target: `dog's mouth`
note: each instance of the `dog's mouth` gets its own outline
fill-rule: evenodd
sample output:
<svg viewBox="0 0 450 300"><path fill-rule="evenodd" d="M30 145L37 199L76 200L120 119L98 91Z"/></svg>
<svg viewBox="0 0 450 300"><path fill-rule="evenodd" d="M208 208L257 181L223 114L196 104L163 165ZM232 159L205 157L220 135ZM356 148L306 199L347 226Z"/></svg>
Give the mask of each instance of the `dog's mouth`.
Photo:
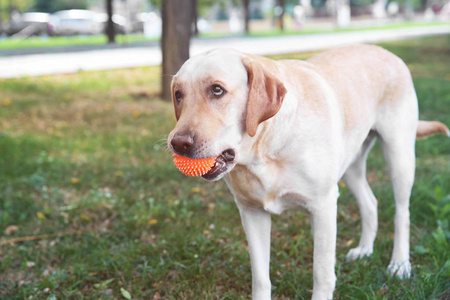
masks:
<svg viewBox="0 0 450 300"><path fill-rule="evenodd" d="M214 165L213 166L206 174L202 175L202 178L206 179L211 181L220 179L222 174L223 174L229 170L230 166L234 163L235 155L235 151L232 149L228 149L224 151L223 150L222 154L217 157Z"/></svg>

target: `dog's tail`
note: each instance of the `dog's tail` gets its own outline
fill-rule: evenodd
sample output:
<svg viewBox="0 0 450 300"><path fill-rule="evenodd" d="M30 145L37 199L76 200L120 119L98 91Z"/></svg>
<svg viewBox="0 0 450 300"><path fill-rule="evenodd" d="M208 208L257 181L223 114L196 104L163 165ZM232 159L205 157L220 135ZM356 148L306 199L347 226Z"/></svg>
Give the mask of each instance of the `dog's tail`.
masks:
<svg viewBox="0 0 450 300"><path fill-rule="evenodd" d="M446 135L450 137L450 132L446 125L440 122L436 121L425 121L419 120L418 125L416 136L417 139L419 139L427 137L434 134L441 133Z"/></svg>

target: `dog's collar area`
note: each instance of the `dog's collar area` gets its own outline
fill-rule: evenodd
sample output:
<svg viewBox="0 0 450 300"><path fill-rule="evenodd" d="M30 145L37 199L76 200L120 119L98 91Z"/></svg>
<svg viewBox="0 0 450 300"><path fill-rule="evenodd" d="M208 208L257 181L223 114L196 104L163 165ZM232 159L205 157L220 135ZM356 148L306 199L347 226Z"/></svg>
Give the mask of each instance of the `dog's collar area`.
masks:
<svg viewBox="0 0 450 300"><path fill-rule="evenodd" d="M202 175L203 178L207 180L213 180L228 170L228 165L234 161L235 157L235 151L232 149L228 149L224 151L223 150L222 154L217 157L214 165L206 174Z"/></svg>

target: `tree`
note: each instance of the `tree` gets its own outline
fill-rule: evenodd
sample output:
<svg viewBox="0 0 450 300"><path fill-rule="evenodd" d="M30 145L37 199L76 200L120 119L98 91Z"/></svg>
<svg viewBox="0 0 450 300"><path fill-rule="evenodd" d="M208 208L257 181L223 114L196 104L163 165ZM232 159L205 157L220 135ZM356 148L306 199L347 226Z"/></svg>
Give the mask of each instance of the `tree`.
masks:
<svg viewBox="0 0 450 300"><path fill-rule="evenodd" d="M33 8L35 11L46 12L52 13L60 10L75 9L87 9L88 7L88 1L84 0L51 0L53 1L45 0L33 0L34 4Z"/></svg>
<svg viewBox="0 0 450 300"><path fill-rule="evenodd" d="M349 0L336 0L335 6L336 12L336 18L337 26L340 28L346 28L350 25L351 17L350 3Z"/></svg>
<svg viewBox="0 0 450 300"><path fill-rule="evenodd" d="M276 15L275 18L278 19L277 22L280 30L284 30L284 19L283 21L285 10L285 0L277 0L276 3L277 6L276 7L275 11Z"/></svg>
<svg viewBox="0 0 450 300"><path fill-rule="evenodd" d="M249 28L250 14L249 8L250 0L242 0L242 2L244 10L244 25L245 23L244 29L246 34L250 33L249 32Z"/></svg>
<svg viewBox="0 0 450 300"><path fill-rule="evenodd" d="M171 99L171 88L170 86L172 77L189 57L189 49L191 32L192 16L192 0L164 0L162 4L162 44L161 42L163 60L162 61L162 99L167 100Z"/></svg>
<svg viewBox="0 0 450 300"><path fill-rule="evenodd" d="M26 12L33 5L34 1L32 0L1 0L0 3L0 12L1 16L0 19L4 21L6 21L10 19L11 12L13 11L17 11L20 13Z"/></svg>
<svg viewBox="0 0 450 300"><path fill-rule="evenodd" d="M2 35L3 31L3 18L2 16L3 12L1 0L0 1L0 36Z"/></svg>
<svg viewBox="0 0 450 300"><path fill-rule="evenodd" d="M198 36L199 32L198 25L198 1L196 0L191 0L192 2L192 20L193 28L192 35L197 36Z"/></svg>
<svg viewBox="0 0 450 300"><path fill-rule="evenodd" d="M108 17L106 25L106 34L108 39L108 43L111 44L115 43L115 31L114 24L112 19L113 15L113 0L106 0L106 8Z"/></svg>
<svg viewBox="0 0 450 300"><path fill-rule="evenodd" d="M161 9L162 0L149 0L150 4L153 6L157 7L157 8Z"/></svg>

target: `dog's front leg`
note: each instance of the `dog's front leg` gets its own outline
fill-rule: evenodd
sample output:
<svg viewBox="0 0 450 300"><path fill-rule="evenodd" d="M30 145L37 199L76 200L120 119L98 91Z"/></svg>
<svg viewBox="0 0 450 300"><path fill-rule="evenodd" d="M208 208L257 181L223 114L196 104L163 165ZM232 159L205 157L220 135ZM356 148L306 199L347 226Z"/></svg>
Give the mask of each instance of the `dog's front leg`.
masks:
<svg viewBox="0 0 450 300"><path fill-rule="evenodd" d="M318 199L317 204L310 210L312 219L312 225L314 237L313 271L314 281L312 300L319 300L332 299L336 281L335 270L336 233L337 229L336 221L337 207L337 190L324 199Z"/></svg>
<svg viewBox="0 0 450 300"><path fill-rule="evenodd" d="M251 261L252 281L252 298L255 300L260 300L271 299L271 284L269 275L270 255L271 214L263 210L254 209L250 209L239 207L243 226L246 234Z"/></svg>

